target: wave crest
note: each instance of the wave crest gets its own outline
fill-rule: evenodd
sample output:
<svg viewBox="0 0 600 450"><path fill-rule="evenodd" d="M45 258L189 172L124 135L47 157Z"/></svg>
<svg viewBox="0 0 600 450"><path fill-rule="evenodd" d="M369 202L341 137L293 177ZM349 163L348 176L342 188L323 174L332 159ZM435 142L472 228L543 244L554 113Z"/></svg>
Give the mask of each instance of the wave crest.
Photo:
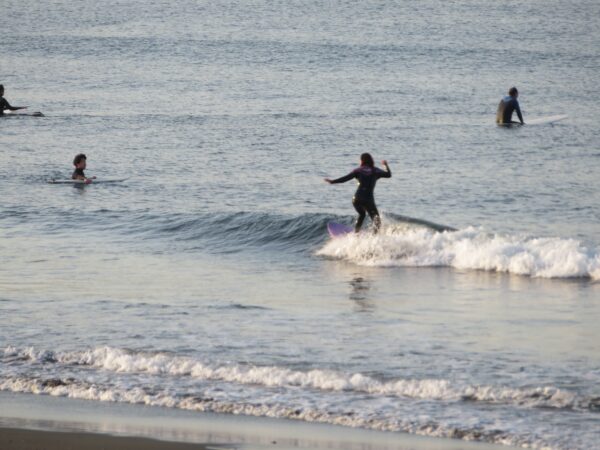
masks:
<svg viewBox="0 0 600 450"><path fill-rule="evenodd" d="M470 227L462 230L440 232L427 228L402 226L398 224L384 226L378 235L368 234L350 235L328 241L316 254L337 259L343 259L360 265L390 267L399 266L428 267L443 266L466 269L494 271L546 278L571 278L578 277L600 279L600 250L586 248L578 240L557 238L536 238L512 235L491 234L479 228Z"/></svg>

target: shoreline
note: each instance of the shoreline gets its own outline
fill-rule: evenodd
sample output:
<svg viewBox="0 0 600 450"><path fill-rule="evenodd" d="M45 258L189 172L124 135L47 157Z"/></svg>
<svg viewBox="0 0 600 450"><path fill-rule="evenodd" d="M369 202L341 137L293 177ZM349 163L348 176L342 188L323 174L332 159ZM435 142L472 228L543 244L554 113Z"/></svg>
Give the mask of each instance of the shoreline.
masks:
<svg viewBox="0 0 600 450"><path fill-rule="evenodd" d="M85 448L93 450L107 448L130 450L146 449L151 450L173 449L178 450L206 449L212 447L259 449L271 448L275 450L309 448L314 449L413 450L490 450L513 447L454 439L423 436L404 433L385 432L262 417L252 417L185 411L168 408L71 399L30 394L0 392L0 447L12 450L60 450Z"/></svg>
<svg viewBox="0 0 600 450"><path fill-rule="evenodd" d="M129 436L116 436L105 434L78 432L52 431L35 430L22 428L10 428L0 427L0 448L14 450L66 450L73 449L100 450L113 449L136 450L207 450L206 445L191 443L184 443Z"/></svg>

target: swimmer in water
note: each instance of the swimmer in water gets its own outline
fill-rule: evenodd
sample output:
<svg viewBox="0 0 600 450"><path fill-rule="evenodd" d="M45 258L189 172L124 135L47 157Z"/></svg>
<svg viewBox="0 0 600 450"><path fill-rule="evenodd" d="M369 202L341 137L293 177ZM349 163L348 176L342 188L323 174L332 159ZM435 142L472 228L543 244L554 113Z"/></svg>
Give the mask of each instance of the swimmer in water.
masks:
<svg viewBox="0 0 600 450"><path fill-rule="evenodd" d="M515 110L522 126L525 124L521 112L519 103L517 99L519 95L518 91L516 87L511 87L507 95L499 103L497 112L496 121L497 125L505 125L516 124L520 122L512 121L512 115Z"/></svg>
<svg viewBox="0 0 600 450"><path fill-rule="evenodd" d="M77 154L74 159L73 162L75 169L72 174L72 180L83 180L86 184L90 184L96 177L94 176L89 178L85 176L84 171L86 168L86 159L87 159L85 154Z"/></svg>
<svg viewBox="0 0 600 450"><path fill-rule="evenodd" d="M11 106L8 102L4 97L4 86L0 84L0 116L4 115L4 110L16 111L17 110L25 109L28 107L26 106Z"/></svg>

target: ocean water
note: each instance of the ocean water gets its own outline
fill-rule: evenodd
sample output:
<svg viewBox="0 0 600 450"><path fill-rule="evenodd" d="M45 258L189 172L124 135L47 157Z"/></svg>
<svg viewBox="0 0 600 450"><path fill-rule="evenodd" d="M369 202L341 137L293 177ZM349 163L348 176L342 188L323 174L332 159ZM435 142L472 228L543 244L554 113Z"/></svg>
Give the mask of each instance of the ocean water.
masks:
<svg viewBox="0 0 600 450"><path fill-rule="evenodd" d="M493 4L484 1L352 2L180 1L4 1L1 9L0 78L10 103L45 112L46 117L0 118L0 390L54 396L336 424L341 426L481 441L528 448L600 449L600 212L600 135L597 87L600 81L600 4L596 1L551 2L536 0ZM330 187L322 179L348 174L364 150L389 161L394 177L380 180L375 194L385 224L381 232L329 240L327 221L353 222L352 183ZM512 84L518 86L525 120L563 113L570 117L556 124L507 129L494 126L496 104ZM77 187L47 184L49 178L68 178L74 154L87 153L87 176L129 178L125 183Z"/></svg>

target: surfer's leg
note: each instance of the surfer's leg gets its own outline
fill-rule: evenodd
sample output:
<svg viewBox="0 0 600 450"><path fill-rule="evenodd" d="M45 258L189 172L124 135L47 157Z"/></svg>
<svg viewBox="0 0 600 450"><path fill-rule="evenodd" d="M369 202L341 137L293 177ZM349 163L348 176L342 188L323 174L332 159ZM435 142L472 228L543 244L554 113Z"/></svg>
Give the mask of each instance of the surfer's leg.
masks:
<svg viewBox="0 0 600 450"><path fill-rule="evenodd" d="M353 199L353 205L356 211L357 211L359 215L356 221L355 227L355 231L357 234L360 230L366 216L366 211L364 207L355 199Z"/></svg>
<svg viewBox="0 0 600 450"><path fill-rule="evenodd" d="M374 203L370 203L368 206L367 210L371 219L373 222L374 228L374 232L377 233L381 225L381 220L376 206Z"/></svg>

